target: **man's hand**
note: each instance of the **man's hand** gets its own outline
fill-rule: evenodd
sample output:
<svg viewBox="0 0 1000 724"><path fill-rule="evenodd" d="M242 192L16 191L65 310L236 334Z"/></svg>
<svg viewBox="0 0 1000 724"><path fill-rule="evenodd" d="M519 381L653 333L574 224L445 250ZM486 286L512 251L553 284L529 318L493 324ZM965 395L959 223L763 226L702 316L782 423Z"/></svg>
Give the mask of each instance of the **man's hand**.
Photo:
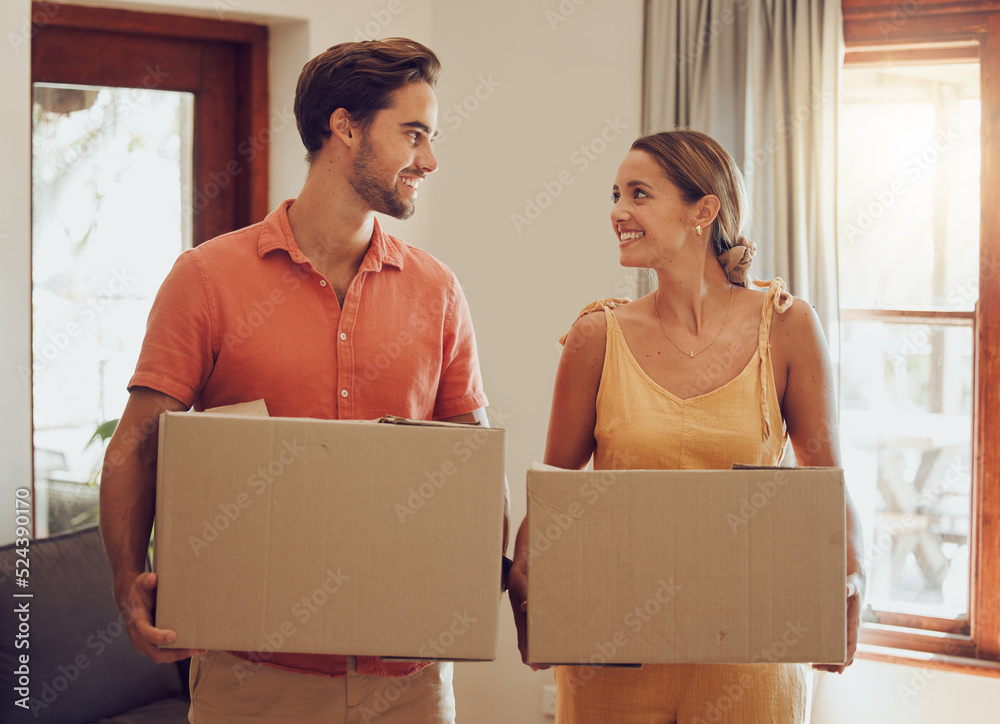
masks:
<svg viewBox="0 0 1000 724"><path fill-rule="evenodd" d="M162 649L158 646L172 643L177 637L174 631L156 628L153 624L153 612L155 608L157 573L143 573L134 578L118 602L131 640L137 651L147 656L157 663L166 663L184 659L196 654L206 653L204 650L178 649Z"/></svg>
<svg viewBox="0 0 1000 724"><path fill-rule="evenodd" d="M814 664L813 668L822 671L841 673L852 664L857 650L863 594L864 579L858 572L848 577L846 589L847 601L847 656L845 664Z"/></svg>

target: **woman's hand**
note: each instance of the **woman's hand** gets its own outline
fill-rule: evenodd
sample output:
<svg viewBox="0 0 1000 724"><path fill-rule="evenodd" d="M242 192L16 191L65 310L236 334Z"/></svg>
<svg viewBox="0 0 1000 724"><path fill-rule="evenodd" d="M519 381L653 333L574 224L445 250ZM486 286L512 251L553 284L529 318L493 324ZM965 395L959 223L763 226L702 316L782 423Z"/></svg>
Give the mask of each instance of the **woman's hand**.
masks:
<svg viewBox="0 0 1000 724"><path fill-rule="evenodd" d="M814 664L813 668L822 671L841 673L853 663L857 647L864 588L864 579L859 572L848 576L846 589L847 601L847 656L844 664Z"/></svg>
<svg viewBox="0 0 1000 724"><path fill-rule="evenodd" d="M517 632L518 646L523 663L527 663L528 650L527 645L527 563L528 555L526 518L520 526L516 538L512 565L508 575L508 593ZM546 669L550 667L531 664L533 670Z"/></svg>

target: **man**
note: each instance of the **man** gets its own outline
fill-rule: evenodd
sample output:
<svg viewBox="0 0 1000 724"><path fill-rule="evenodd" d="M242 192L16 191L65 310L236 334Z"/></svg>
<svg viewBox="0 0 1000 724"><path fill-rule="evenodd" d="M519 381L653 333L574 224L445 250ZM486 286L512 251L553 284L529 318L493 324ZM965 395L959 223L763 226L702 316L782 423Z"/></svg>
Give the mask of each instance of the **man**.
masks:
<svg viewBox="0 0 1000 724"><path fill-rule="evenodd" d="M451 722L454 718L450 663L391 663L373 657L331 656L163 649L177 634L152 626L157 576L143 571L154 510L158 413L167 410L200 409L264 398L271 415L339 419L370 419L383 415L487 423L473 329L465 298L453 273L436 259L380 231L375 211L403 219L412 215L419 185L438 165L430 144L438 126L434 87L440 65L434 53L418 43L399 38L336 45L304 66L296 89L295 114L310 168L300 196L281 205L261 223L227 234L181 254L156 297L124 414L108 449L101 487L102 532L113 571L115 594L136 649L161 663L192 656L192 723L253 722L369 721L377 712L382 722Z"/></svg>

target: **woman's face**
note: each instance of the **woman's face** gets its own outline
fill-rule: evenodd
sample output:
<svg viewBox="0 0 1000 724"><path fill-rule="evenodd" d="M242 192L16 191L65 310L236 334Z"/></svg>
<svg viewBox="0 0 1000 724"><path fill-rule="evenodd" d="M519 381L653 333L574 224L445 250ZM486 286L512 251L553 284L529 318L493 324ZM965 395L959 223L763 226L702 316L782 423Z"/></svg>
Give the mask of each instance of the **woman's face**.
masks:
<svg viewBox="0 0 1000 724"><path fill-rule="evenodd" d="M689 204L683 199L679 190L663 173L659 166L645 151L631 150L620 165L612 192L611 223L619 241L620 263L626 267L658 267L666 263L678 253L694 234L695 221L694 204Z"/></svg>

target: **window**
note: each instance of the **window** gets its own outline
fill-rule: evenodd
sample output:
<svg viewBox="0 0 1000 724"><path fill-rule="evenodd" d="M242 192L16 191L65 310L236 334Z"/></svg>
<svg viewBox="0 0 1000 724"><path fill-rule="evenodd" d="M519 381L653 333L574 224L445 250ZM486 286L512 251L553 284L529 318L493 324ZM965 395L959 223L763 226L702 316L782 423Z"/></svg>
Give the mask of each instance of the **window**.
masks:
<svg viewBox="0 0 1000 724"><path fill-rule="evenodd" d="M157 289L180 251L191 246L190 209L183 204L190 186L193 94L170 91L35 83L33 109L32 297L35 499L39 517L35 534L56 533L96 521L97 475L103 459L104 442L127 400L126 382L135 366L148 313Z"/></svg>
<svg viewBox="0 0 1000 724"><path fill-rule="evenodd" d="M997 157L996 138L996 54L1000 47L1000 13L942 12L930 2L906 16L895 6L844 0L846 61L842 76L838 167L839 253L842 332L841 379L841 432L845 467L865 528L869 586L862 639L864 656L1000 674L997 667L976 662L1000 660L997 580L1000 501L997 496L1000 452L988 442L1000 433L991 376L997 372L993 350L1000 348L1000 298L994 278L1000 269L1000 226L993 210L979 199L998 198L995 171L980 160Z"/></svg>
<svg viewBox="0 0 1000 724"><path fill-rule="evenodd" d="M267 212L267 28L258 25L60 5L56 12L45 3L34 5L33 18L44 18L32 43L33 118L32 213L33 391L35 536L50 534L96 520L97 480L105 440L125 405L127 383L135 364L152 298L181 249L261 219Z"/></svg>

